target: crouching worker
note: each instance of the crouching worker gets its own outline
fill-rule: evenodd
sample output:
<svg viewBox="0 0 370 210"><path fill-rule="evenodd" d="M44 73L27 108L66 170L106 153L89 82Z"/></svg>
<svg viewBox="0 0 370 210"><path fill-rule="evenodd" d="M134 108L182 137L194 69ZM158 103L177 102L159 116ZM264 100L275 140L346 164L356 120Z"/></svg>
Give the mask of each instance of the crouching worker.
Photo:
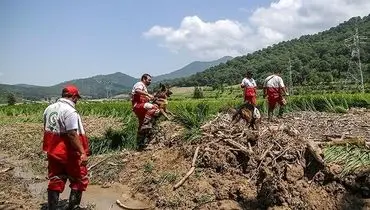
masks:
<svg viewBox="0 0 370 210"><path fill-rule="evenodd" d="M158 106L149 102L154 98L150 93L149 95L147 88L151 83L152 78L149 74L145 74L141 76L141 81L138 82L133 86L131 94L132 94L132 105L133 111L137 117L139 122L138 130L137 135L137 139L138 149L141 150L145 147L145 136L152 128L153 124L152 120L154 116L158 115L160 111Z"/></svg>
<svg viewBox="0 0 370 210"><path fill-rule="evenodd" d="M44 127L43 150L47 153L48 163L48 176L49 180L48 187L48 209L53 210L57 209L59 194L64 191L65 185L68 177L70 183L71 193L70 191L68 209L79 209L82 196L82 192L86 190L88 183L88 173L86 165L89 153L88 140L85 134L80 116L76 110L75 105L80 98L79 90L74 85L67 85L62 91L62 98L58 99L55 103L50 105L45 109L43 117Z"/></svg>

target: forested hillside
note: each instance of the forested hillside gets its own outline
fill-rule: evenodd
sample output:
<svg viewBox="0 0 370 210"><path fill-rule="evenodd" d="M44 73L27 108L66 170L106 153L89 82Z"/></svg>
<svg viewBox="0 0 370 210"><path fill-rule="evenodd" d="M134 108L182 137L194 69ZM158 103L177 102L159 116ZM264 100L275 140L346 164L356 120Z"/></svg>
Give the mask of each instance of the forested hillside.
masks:
<svg viewBox="0 0 370 210"><path fill-rule="evenodd" d="M237 57L223 64L210 68L205 71L186 78L169 81L172 84L178 86L202 86L206 85L211 86L216 86L222 84L229 85L239 83L247 70L253 71L257 80L261 83L262 79L276 68L281 68L284 72L284 77L288 79L289 58L291 62L293 84L300 85L320 83L325 83L347 79L348 64L351 57L351 49L345 45L345 40L353 36L357 27L360 35L369 37L369 40L364 40L360 47L362 66L365 81L370 82L370 15L363 18L355 17L341 24L326 31L313 35L306 35L296 39L282 42L243 56Z"/></svg>

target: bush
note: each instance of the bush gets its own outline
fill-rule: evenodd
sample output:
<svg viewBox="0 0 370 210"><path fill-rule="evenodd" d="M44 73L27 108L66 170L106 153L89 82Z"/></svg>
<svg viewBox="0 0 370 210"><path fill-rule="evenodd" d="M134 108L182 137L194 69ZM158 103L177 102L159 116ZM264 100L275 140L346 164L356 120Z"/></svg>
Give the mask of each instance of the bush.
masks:
<svg viewBox="0 0 370 210"><path fill-rule="evenodd" d="M9 105L15 105L16 101L15 95L13 93L9 93L7 97L8 106Z"/></svg>
<svg viewBox="0 0 370 210"><path fill-rule="evenodd" d="M195 87L193 95L193 98L196 99L204 98L203 91L200 87Z"/></svg>

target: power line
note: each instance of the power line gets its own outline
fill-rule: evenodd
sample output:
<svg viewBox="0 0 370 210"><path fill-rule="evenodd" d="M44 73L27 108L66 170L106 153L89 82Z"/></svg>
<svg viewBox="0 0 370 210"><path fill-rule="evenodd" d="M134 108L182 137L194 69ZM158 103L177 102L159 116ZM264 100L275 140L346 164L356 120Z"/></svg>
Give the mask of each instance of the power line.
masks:
<svg viewBox="0 0 370 210"><path fill-rule="evenodd" d="M289 81L290 85L289 83L290 89L289 87L290 91L288 92L290 92L292 96L293 94L293 86L292 71L292 66L290 56L289 59Z"/></svg>
<svg viewBox="0 0 370 210"><path fill-rule="evenodd" d="M348 67L348 71L347 72L352 79L357 83L361 83L361 92L364 93L364 85L362 68L360 50L360 44L363 44L362 40L366 40L367 38L368 37L361 36L359 35L358 28L356 26L355 33L352 37L345 39L345 45L351 49L351 57L349 61Z"/></svg>

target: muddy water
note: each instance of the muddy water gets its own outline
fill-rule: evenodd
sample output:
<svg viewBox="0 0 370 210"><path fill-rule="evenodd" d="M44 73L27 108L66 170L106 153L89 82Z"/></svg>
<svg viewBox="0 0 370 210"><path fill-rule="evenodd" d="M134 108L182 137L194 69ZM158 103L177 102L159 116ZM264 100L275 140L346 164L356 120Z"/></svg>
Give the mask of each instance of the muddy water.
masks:
<svg viewBox="0 0 370 210"><path fill-rule="evenodd" d="M132 199L129 193L129 187L116 183L115 183L108 188L103 188L98 185L89 185L87 191L83 192L82 204L85 205L94 206L98 210L109 210L107 209L116 210L120 210L123 208L118 207L115 200L119 200L127 206L134 208L144 208L148 207L148 204L142 201ZM31 193L35 193L34 195L39 197L42 196L46 203L47 180L46 182L41 182L28 185ZM70 191L70 189L67 182L66 188L62 194L60 195L60 199L63 200L68 199Z"/></svg>
<svg viewBox="0 0 370 210"><path fill-rule="evenodd" d="M108 188L103 188L100 186L96 185L92 185L88 186L88 190L83 193L83 197L82 202L85 205L90 204L94 205L96 209L108 209L117 210L121 209L116 205L116 201L117 199L122 200L122 194L126 192L128 192L128 188L117 184ZM71 188L67 187L61 195L61 199L68 199L70 189Z"/></svg>
<svg viewBox="0 0 370 210"><path fill-rule="evenodd" d="M86 192L83 193L82 202L83 205L95 206L95 209L100 210L119 210L123 208L117 207L116 200L120 200L125 205L136 209L148 207L147 203L137 200L131 198L128 187L117 183L115 183L107 188L103 188L98 185L89 185ZM47 189L48 181L42 176L38 176L34 174L31 168L29 168L26 160L20 160L4 153L0 151L0 162L5 162L15 167L10 173L15 177L22 179L22 184L27 187L29 191L34 197L43 202L47 202ZM63 200L68 199L70 190L68 181L67 183L64 192L60 195L60 199ZM45 176L46 174L46 168L45 170Z"/></svg>

